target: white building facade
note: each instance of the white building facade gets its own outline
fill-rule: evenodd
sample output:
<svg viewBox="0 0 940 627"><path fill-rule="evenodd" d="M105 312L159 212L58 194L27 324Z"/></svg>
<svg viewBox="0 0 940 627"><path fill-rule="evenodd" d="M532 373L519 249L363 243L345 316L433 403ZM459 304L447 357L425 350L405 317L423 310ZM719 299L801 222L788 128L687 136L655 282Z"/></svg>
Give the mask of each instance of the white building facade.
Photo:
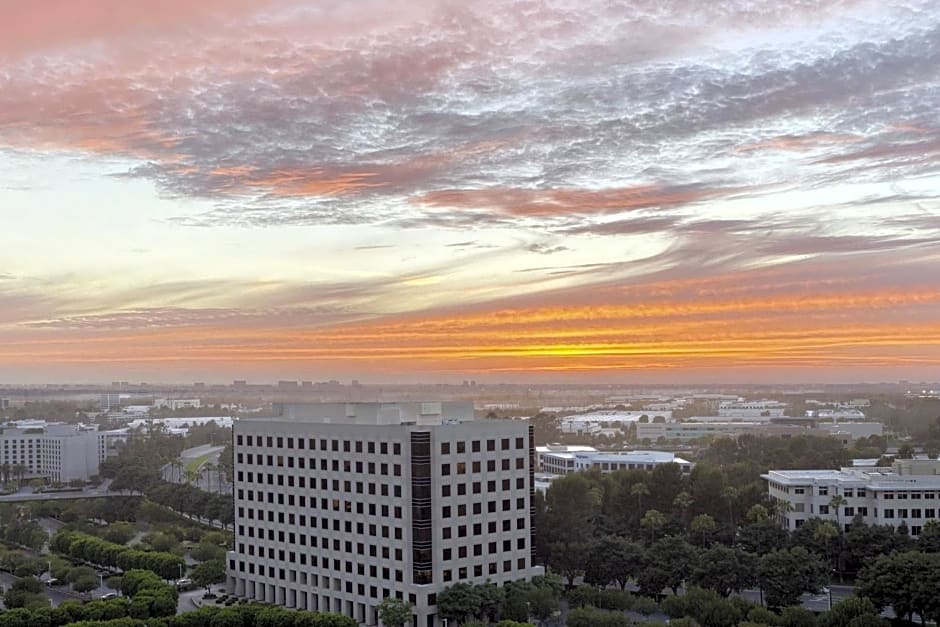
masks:
<svg viewBox="0 0 940 627"><path fill-rule="evenodd" d="M436 616L436 595L456 582L501 584L542 573L532 562L533 534L531 515L535 460L534 437L526 421L474 420L472 403L336 403L282 405L276 419L242 419L234 425L236 549L228 554L228 588L236 595L295 608L343 613L364 625L378 625L377 606L385 597L398 597L413 604L415 627L440 627L444 622Z"/></svg>
<svg viewBox="0 0 940 627"><path fill-rule="evenodd" d="M47 423L43 421L19 421L5 424L0 431L0 465L6 465L10 468L25 468L24 476L43 477L63 483L74 480L87 480L98 473L100 463L109 457L116 455L121 442L126 441L127 434L123 432L99 431L94 427L61 423Z"/></svg>
<svg viewBox="0 0 940 627"><path fill-rule="evenodd" d="M539 466L541 471L548 474L558 475L595 469L605 473L621 470L651 470L660 465L676 463L684 474L691 472L692 463L672 453L657 451L615 451L611 452L591 451L567 451L539 450Z"/></svg>
<svg viewBox="0 0 940 627"><path fill-rule="evenodd" d="M792 530L800 527L807 519L817 517L833 521L846 528L858 514L869 524L900 526L902 522L907 525L912 536L918 536L926 522L940 519L940 460L898 460L890 467L854 467L837 470L773 470L762 476L767 482L770 497L778 503L779 519L784 527ZM838 508L832 499L837 496L845 501Z"/></svg>

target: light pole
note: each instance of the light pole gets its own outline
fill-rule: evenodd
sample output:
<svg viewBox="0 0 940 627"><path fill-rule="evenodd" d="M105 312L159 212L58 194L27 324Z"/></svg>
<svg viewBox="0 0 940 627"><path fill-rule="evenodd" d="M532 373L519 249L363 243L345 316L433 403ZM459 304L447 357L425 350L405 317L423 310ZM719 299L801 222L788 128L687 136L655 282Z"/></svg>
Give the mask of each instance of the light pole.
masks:
<svg viewBox="0 0 940 627"><path fill-rule="evenodd" d="M178 564L179 570L179 579L182 579L183 577L183 564Z"/></svg>

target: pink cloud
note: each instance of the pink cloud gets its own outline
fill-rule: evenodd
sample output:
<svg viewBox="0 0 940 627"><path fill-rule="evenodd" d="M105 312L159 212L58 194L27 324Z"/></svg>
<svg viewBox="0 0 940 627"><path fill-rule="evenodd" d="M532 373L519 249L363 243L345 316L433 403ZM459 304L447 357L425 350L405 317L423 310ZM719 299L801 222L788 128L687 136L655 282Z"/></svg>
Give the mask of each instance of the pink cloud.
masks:
<svg viewBox="0 0 940 627"><path fill-rule="evenodd" d="M214 20L227 19L237 14L251 12L271 4L271 0L161 0L157 2L131 2L124 0L50 0L34 3L17 0L0 0L0 13L5 17L0 23L0 56L38 53L55 50L76 44L89 43L169 30L197 27Z"/></svg>

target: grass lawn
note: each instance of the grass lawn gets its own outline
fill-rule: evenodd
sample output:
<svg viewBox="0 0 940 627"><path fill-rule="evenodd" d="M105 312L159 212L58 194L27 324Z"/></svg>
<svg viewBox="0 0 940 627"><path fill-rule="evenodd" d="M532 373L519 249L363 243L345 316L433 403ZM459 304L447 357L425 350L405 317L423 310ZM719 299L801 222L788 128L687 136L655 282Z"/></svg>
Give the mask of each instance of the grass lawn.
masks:
<svg viewBox="0 0 940 627"><path fill-rule="evenodd" d="M185 472L198 472L202 465L206 463L210 459L215 456L213 454L207 454L194 459L188 462L185 467Z"/></svg>

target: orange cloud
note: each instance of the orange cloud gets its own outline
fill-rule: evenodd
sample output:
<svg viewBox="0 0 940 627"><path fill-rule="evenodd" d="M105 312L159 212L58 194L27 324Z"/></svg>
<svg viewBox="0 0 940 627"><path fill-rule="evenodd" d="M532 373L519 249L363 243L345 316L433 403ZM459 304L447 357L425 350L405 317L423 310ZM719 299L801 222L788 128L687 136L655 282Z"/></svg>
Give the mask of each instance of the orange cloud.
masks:
<svg viewBox="0 0 940 627"><path fill-rule="evenodd" d="M460 209L483 209L494 210L510 215L547 217L559 215L609 213L692 203L719 195L720 191L685 187L673 188L656 185L634 186L596 190L564 188L546 190L496 187L477 189L453 189L428 192L416 198L417 202L430 206Z"/></svg>
<svg viewBox="0 0 940 627"><path fill-rule="evenodd" d="M239 326L222 322L195 327L140 330L121 332L36 329L28 337L0 337L0 349L11 366L89 363L116 367L155 364L165 373L185 367L211 368L220 363L254 372L283 367L351 372L384 376L423 373L605 373L658 370L676 372L703 369L753 368L770 371L782 369L940 367L940 321L934 316L940 305L940 290L912 289L780 296L775 298L735 298L682 302L674 299L648 304L637 303L603 307L584 305L491 309L476 313L426 314L354 324L348 323L321 328Z"/></svg>

